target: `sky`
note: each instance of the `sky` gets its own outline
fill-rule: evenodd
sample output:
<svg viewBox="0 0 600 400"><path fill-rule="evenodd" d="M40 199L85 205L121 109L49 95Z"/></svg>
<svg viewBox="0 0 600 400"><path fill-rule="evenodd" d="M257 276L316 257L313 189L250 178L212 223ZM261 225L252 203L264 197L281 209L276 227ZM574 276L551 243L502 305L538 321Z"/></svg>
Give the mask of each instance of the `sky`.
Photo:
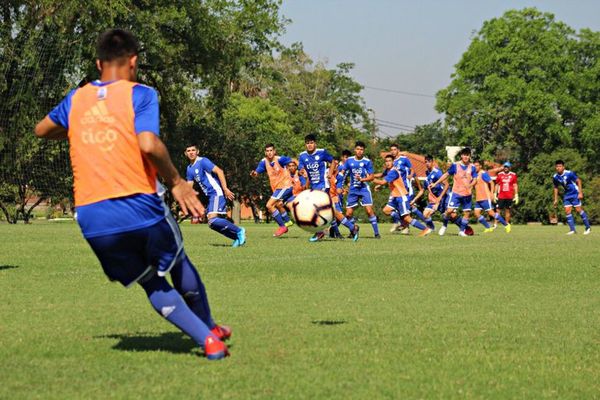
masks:
<svg viewBox="0 0 600 400"><path fill-rule="evenodd" d="M474 33L480 29L484 21L501 16L506 10L536 7L541 11L553 13L557 19L576 29L589 28L596 31L600 30L600 1L592 0L503 0L419 0L283 0L281 11L282 15L292 20L281 39L284 44L289 45L295 42L302 42L305 50L313 59L327 62L328 67L332 68L340 62L351 62L356 65L351 75L366 88L361 92L368 108L372 109L376 119L401 124L406 131L415 126L432 122L442 117L434 110L436 92L449 84L455 65L468 47ZM396 136L401 130L380 126L380 136ZM373 88L413 93L418 95L399 94Z"/></svg>

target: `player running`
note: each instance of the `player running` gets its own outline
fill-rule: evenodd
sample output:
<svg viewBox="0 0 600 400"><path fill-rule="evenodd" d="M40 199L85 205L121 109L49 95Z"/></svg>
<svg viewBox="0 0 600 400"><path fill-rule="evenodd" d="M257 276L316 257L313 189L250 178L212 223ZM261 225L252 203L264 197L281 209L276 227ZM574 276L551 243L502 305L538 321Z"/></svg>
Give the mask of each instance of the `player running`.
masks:
<svg viewBox="0 0 600 400"><path fill-rule="evenodd" d="M326 150L317 148L316 136L312 134L305 135L305 143L306 151L302 152L298 157L299 163L298 170L306 174L308 185L311 189L323 191L329 193L330 187L330 183L328 177L329 173L328 168L330 164L333 160L333 156ZM308 241L315 242L321 240L326 234L322 231L314 234ZM334 218L332 223L337 229L337 224Z"/></svg>
<svg viewBox="0 0 600 400"><path fill-rule="evenodd" d="M428 226L433 231L436 229L431 217L436 212L445 213L448 198L447 193L449 186L447 180L435 186L431 185L442 177L443 173L434 163L434 159L430 154L425 157L425 163L427 171L425 182L425 187L428 188L428 204L424 210L423 214Z"/></svg>
<svg viewBox="0 0 600 400"><path fill-rule="evenodd" d="M494 199L497 200L497 208L500 210L504 210L504 218L507 223L506 232L510 234L511 228L510 222L511 220L511 209L513 204L519 204L518 182L517 175L509 169L513 166L510 162L505 162L502 167L502 171L498 172L496 178L496 182L494 194Z"/></svg>
<svg viewBox="0 0 600 400"><path fill-rule="evenodd" d="M504 226L507 233L511 230L509 225L500 214L494 211L492 203L492 193L494 193L494 183L487 171L483 170L481 160L475 160L474 163L478 178L475 187L475 192L476 200L474 213L478 221L485 227L484 232L485 233L493 232L495 228L491 226L484 215L482 215L482 211L499 222Z"/></svg>
<svg viewBox="0 0 600 400"><path fill-rule="evenodd" d="M581 217L585 226L584 236L591 233L591 226L587 215L582 206L583 192L581 179L577 176L575 172L565 169L565 165L563 160L557 160L555 163L556 172L553 177L553 181L554 187L553 192L554 198L553 205L557 208L558 202L559 187L562 187L564 191L563 198L563 204L567 218L567 222L569 226L570 230L566 235L572 235L576 233L575 222L572 212L573 206Z"/></svg>
<svg viewBox="0 0 600 400"><path fill-rule="evenodd" d="M266 172L273 192L266 205L267 209L272 215L279 227L273 235L275 237L279 237L288 232L288 226L292 224L286 209L291 210L291 202L296 198L293 194L292 182L289 171L286 167L293 160L289 157L276 155L276 150L274 144L268 143L265 147L265 157L258 164L257 168L249 173L254 179L260 174Z"/></svg>
<svg viewBox="0 0 600 400"><path fill-rule="evenodd" d="M432 230L411 217L410 204L407 190L405 186L404 181L399 171L393 166L394 160L392 155L385 156L385 168L382 179L373 178L373 182L378 185L388 185L390 189L390 196L386 205L383 209L384 214L391 216L393 221L403 221L408 225L410 225L422 231L418 236L425 236L430 234Z"/></svg>
<svg viewBox="0 0 600 400"><path fill-rule="evenodd" d="M375 238L380 238L377 219L372 207L373 203L371 191L368 183L374 179L373 172L373 165L370 159L364 157L365 144L361 141L357 141L355 145L355 156L349 157L342 168L346 176L350 176L349 190L347 198L346 220L350 220L353 216L354 208L359 204L364 207L373 229ZM359 225L355 224L354 235L356 241L357 239Z"/></svg>
<svg viewBox="0 0 600 400"><path fill-rule="evenodd" d="M453 176L453 181L452 190L449 196L447 208L443 216L444 224L439 232L440 237L445 234L447 223L450 219L457 218L459 215L453 216L460 207L463 213L463 217L458 221L460 224L459 236L464 237L468 236L465 232L465 228L467 227L472 207L472 191L473 187L477 182L477 173L474 165L470 162L471 152L470 148L463 148L459 154L462 161L452 163L449 169L436 181L431 184L432 188L448 179L449 176Z"/></svg>
<svg viewBox="0 0 600 400"><path fill-rule="evenodd" d="M138 283L144 289L151 304L159 314L189 336L204 349L207 359L214 360L228 356L228 348L221 340L231 336L231 329L215 324L212 318L205 288L194 266L184 251L181 233L169 210L158 195L157 172L162 177L185 214L200 215L201 206L194 191L178 173L171 161L167 149L159 137L159 112L158 97L155 89L136 83L139 43L130 32L113 28L101 34L98 40L96 65L100 73L100 79L74 90L35 127L35 133L38 137L57 140L68 139L74 178L74 192L77 220L84 236L96 255L109 279L128 287ZM170 272L174 288L164 277Z"/></svg>
<svg viewBox="0 0 600 400"><path fill-rule="evenodd" d="M228 189L226 179L222 169L212 163L212 161L205 157L199 157L199 148L195 145L186 147L185 154L190 161L186 171L186 178L192 188L195 180L198 184L208 199L208 206L206 212L209 227L213 230L233 240L232 248L239 247L244 245L246 241L245 229L237 226L225 218L227 212L226 207L226 201L235 199L235 195Z"/></svg>

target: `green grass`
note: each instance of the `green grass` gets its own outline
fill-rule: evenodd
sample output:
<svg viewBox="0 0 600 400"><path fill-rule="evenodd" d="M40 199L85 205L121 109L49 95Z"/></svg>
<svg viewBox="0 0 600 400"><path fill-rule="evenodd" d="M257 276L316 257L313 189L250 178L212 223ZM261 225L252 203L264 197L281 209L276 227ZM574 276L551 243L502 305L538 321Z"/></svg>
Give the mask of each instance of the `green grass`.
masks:
<svg viewBox="0 0 600 400"><path fill-rule="evenodd" d="M307 235L295 227L282 239L271 238L274 225L247 225L250 240L245 248L231 249L228 241L204 226L183 226L187 250L206 283L216 320L233 326L232 357L220 362L208 362L188 339L154 313L140 288L125 289L106 280L96 259L73 223L39 223L29 226L0 226L0 399L135 398L242 398L594 398L600 395L600 231L588 236L565 237L565 228L516 226L509 236L502 231L463 239L453 234L423 238L389 235L384 224L382 241L371 240L370 226L363 224L361 241L307 243Z"/></svg>

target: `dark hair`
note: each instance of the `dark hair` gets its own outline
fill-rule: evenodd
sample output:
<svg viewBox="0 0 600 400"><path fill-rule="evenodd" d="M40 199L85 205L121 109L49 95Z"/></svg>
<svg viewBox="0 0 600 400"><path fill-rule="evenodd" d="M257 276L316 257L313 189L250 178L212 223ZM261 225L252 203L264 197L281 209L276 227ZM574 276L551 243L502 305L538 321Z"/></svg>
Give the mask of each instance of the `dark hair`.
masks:
<svg viewBox="0 0 600 400"><path fill-rule="evenodd" d="M555 165L562 165L564 166L565 164L563 160L561 159L559 159L555 161Z"/></svg>
<svg viewBox="0 0 600 400"><path fill-rule="evenodd" d="M197 148L195 149L199 150L199 148L197 144L193 143L192 144L188 144L186 147L186 149L192 147Z"/></svg>
<svg viewBox="0 0 600 400"><path fill-rule="evenodd" d="M471 153L471 149L467 147L466 147L462 149L461 149L459 153L459 155L469 155L470 157Z"/></svg>
<svg viewBox="0 0 600 400"><path fill-rule="evenodd" d="M388 159L388 158L393 160L394 158L392 155L388 154L383 158L387 159Z"/></svg>
<svg viewBox="0 0 600 400"><path fill-rule="evenodd" d="M345 156L349 157L353 154L348 150L346 149L342 151L342 157Z"/></svg>
<svg viewBox="0 0 600 400"><path fill-rule="evenodd" d="M264 148L266 149L271 147L274 148L275 148L274 144L272 143L267 143Z"/></svg>
<svg viewBox="0 0 600 400"><path fill-rule="evenodd" d="M356 147L361 147L366 148L366 146L364 142L360 141L356 141L355 146Z"/></svg>
<svg viewBox="0 0 600 400"><path fill-rule="evenodd" d="M432 162L434 159L432 155L426 155L425 157L425 161L427 161Z"/></svg>
<svg viewBox="0 0 600 400"><path fill-rule="evenodd" d="M400 148L398 144L396 143L394 143L390 145L390 149L391 147L395 147L399 149Z"/></svg>
<svg viewBox="0 0 600 400"><path fill-rule="evenodd" d="M120 29L111 29L104 32L99 36L96 47L97 57L100 61L112 61L123 58L137 55L139 51L139 44L135 36L128 31Z"/></svg>
<svg viewBox="0 0 600 400"><path fill-rule="evenodd" d="M474 160L473 163L479 163L477 164L483 165L482 161L480 161L482 160L478 158Z"/></svg>
<svg viewBox="0 0 600 400"><path fill-rule="evenodd" d="M316 135L312 134L307 134L309 135L306 135L304 139L305 141L305 143L311 141L315 141L316 143Z"/></svg>

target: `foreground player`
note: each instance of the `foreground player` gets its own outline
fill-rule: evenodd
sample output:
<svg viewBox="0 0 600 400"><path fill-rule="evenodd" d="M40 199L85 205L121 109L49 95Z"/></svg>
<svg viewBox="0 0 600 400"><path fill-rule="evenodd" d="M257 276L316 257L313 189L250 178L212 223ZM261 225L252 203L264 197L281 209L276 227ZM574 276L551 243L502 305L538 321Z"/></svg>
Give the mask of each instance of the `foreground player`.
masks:
<svg viewBox="0 0 600 400"><path fill-rule="evenodd" d="M351 220L355 207L360 203L365 209L373 229L375 238L380 238L377 219L372 207L373 203L371 191L368 183L374 179L373 172L373 165L370 159L364 157L365 144L358 140L355 145L355 156L349 158L344 164L342 168L346 176L350 176L349 190L347 198L346 216L347 220ZM355 223L355 238L358 233L358 225Z"/></svg>
<svg viewBox="0 0 600 400"><path fill-rule="evenodd" d="M285 224L292 224L285 208L279 209L279 207L285 207L289 210L288 204L294 200L292 183L289 171L286 167L293 160L289 157L276 155L275 147L272 143L268 143L265 147L265 157L259 163L256 169L249 174L255 178L261 173L267 173L273 193L266 204L267 209L272 215L279 227L272 236L279 237L288 232L288 228Z"/></svg>
<svg viewBox="0 0 600 400"><path fill-rule="evenodd" d="M470 148L463 148L459 154L462 161L452 163L449 169L436 181L430 185L434 187L448 179L449 176L453 176L453 180L452 191L449 196L447 208L443 217L445 223L438 233L442 237L445 233L447 221L454 218L458 218L457 210L461 208L463 212L463 216L459 223L459 236L466 237L465 229L468 225L470 214L472 207L472 191L473 187L477 182L477 174L474 165L470 162L471 152ZM452 216L456 213L456 217Z"/></svg>
<svg viewBox="0 0 600 400"><path fill-rule="evenodd" d="M68 139L70 143L70 154L74 177L74 190L78 224L109 278L129 287L137 283L142 286L156 312L188 335L203 348L208 360L220 359L228 355L228 349L221 339L228 338L232 331L225 327L220 327L213 322L204 286L196 270L184 251L181 234L169 211L157 194L157 172L162 177L186 215L189 211L196 217L200 215L201 206L194 191L177 172L170 159L168 151L159 137L159 110L157 93L154 89L136 83L138 42L131 33L117 29L104 32L98 39L96 65L101 74L100 79L73 91L35 127L35 133L38 137L57 140ZM167 272L171 274L174 289L165 278Z"/></svg>
<svg viewBox="0 0 600 400"><path fill-rule="evenodd" d="M198 156L199 150L196 144L186 147L185 154L190 161L186 171L186 178L192 188L195 180L197 182L208 199L208 206L206 212L209 227L213 230L234 241L231 247L239 247L244 245L246 241L245 229L237 226L225 218L226 214L226 200L233 200L236 196L228 189L225 176L222 169L215 165L207 158Z"/></svg>
<svg viewBox="0 0 600 400"><path fill-rule="evenodd" d="M484 233L493 232L495 228L491 226L484 215L482 215L482 211L499 222L504 226L507 233L511 231L510 226L499 213L494 211L492 203L492 194L494 191L494 183L487 171L482 169L482 162L479 160L475 160L474 163L477 174L477 182L475 186L475 192L476 200L474 213L477 219L485 228Z"/></svg>
<svg viewBox="0 0 600 400"><path fill-rule="evenodd" d="M573 206L581 217L585 226L584 236L592 232L588 217L582 206L583 192L581 179L572 171L565 169L565 165L563 160L557 160L555 163L556 172L553 177L553 181L554 187L553 191L554 201L553 200L554 207L557 207L558 201L559 187L562 187L564 191L563 198L563 204L567 218L567 222L569 226L570 230L566 235L571 235L576 233L574 217L572 213Z"/></svg>
<svg viewBox="0 0 600 400"><path fill-rule="evenodd" d="M410 203L407 190L405 186L404 181L399 171L393 167L394 159L392 155L385 156L385 173L383 179L372 179L378 185L389 185L390 191L390 196L387 204L383 209L384 214L391 216L394 221L403 221L407 224L413 226L422 231L418 236L426 236L432 232L431 228L426 227L416 220L410 217Z"/></svg>

